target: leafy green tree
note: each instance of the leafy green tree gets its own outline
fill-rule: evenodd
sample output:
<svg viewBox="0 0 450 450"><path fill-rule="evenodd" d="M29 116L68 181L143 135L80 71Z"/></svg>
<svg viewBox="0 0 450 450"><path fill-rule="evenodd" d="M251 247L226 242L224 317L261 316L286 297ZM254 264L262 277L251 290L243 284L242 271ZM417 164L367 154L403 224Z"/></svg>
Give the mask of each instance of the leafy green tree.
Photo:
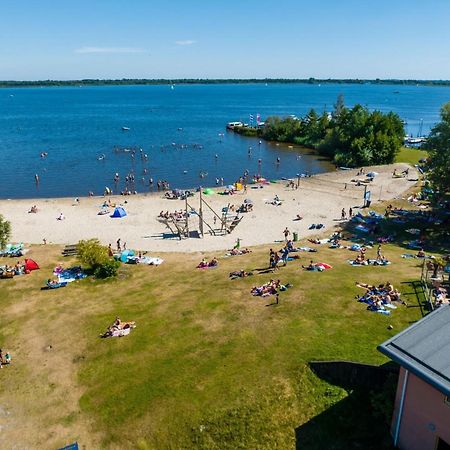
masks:
<svg viewBox="0 0 450 450"><path fill-rule="evenodd" d="M429 178L434 186L440 193L444 195L450 192L450 102L441 107L441 121L432 129L426 146L428 150L430 158L429 165L431 170L429 176Z"/></svg>
<svg viewBox="0 0 450 450"><path fill-rule="evenodd" d="M9 221L7 221L0 213L0 249L6 248L5 247L9 240L11 236L11 225Z"/></svg>
<svg viewBox="0 0 450 450"><path fill-rule="evenodd" d="M107 247L101 245L98 239L90 239L88 240L81 240L78 244L78 256L81 262L89 267L94 273L97 278L104 278L111 277L117 275L118 270L120 263L110 258Z"/></svg>
<svg viewBox="0 0 450 450"><path fill-rule="evenodd" d="M345 108L343 96L341 94L336 102L334 111L331 117L326 112L321 116L313 109L302 119L271 117L266 120L266 125L260 135L267 140L285 142L292 142L307 147L317 149L323 154L333 159L336 164L351 167L392 163L401 147L404 135L403 123L397 114L392 113L384 114L378 111L371 112L366 108L360 105L355 105L352 109Z"/></svg>
<svg viewBox="0 0 450 450"><path fill-rule="evenodd" d="M368 165L392 163L401 147L404 133L402 121L396 113L384 114L378 111L371 112L366 108L360 105L355 105L352 109L342 108L339 115L335 114L330 122L330 126L324 138L318 147L321 152L332 157L338 165L344 165L352 167Z"/></svg>

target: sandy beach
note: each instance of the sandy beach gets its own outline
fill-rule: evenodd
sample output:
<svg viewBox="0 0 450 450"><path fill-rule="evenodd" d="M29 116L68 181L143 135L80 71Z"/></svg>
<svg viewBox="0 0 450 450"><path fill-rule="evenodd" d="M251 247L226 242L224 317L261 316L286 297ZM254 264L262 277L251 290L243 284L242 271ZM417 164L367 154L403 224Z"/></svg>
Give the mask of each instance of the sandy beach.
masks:
<svg viewBox="0 0 450 450"><path fill-rule="evenodd" d="M357 176L357 169L337 171L300 179L299 189L287 188L286 180L260 187L249 185L246 193L240 192L234 195L218 195L223 189L215 189L216 193L203 197L220 216L222 208L230 204L239 207L245 199L250 199L254 205L252 211L243 214L243 219L232 233L222 236L212 236L205 226L205 237L179 240L171 234L169 229L156 219L160 212L184 209L185 201L165 199L163 193L108 197L112 202L125 208L127 216L123 218L110 218L109 214L97 215L106 197L81 198L78 205L73 198L12 200L0 200L0 212L12 225L12 241L30 244L42 244L44 239L50 244L73 244L82 239L97 237L102 243L115 245L118 238L129 248L146 250L152 253L212 251L232 248L238 238L242 240L241 247L270 243L283 239L283 231L287 226L291 233L297 232L300 238L316 234L318 230L309 230L310 225L321 223L331 232L339 222L342 208L348 210L351 206L356 213L363 202L364 185L356 186L352 179L364 179L364 176ZM365 173L375 170L378 174L368 188L371 192L372 205L378 201L397 198L414 185L418 176L417 171L406 164L366 167ZM392 178L395 167L399 173L409 167L408 178ZM199 193L189 199L190 206L199 211ZM190 231L199 230L198 217L190 216ZM213 225L213 213L204 207L204 219ZM283 201L279 207L270 203L276 195ZM39 209L36 214L28 212L34 204ZM61 212L65 216L65 220L56 220ZM304 218L298 221L294 220L297 214ZM111 214L115 208L109 208Z"/></svg>

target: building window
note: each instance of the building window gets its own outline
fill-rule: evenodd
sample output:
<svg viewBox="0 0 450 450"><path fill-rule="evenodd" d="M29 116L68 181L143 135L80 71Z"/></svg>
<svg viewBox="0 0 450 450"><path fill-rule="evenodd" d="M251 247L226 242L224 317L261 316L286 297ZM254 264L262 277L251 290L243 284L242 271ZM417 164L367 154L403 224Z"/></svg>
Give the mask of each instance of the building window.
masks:
<svg viewBox="0 0 450 450"><path fill-rule="evenodd" d="M446 396L444 399L444 403L448 406L450 406L450 396Z"/></svg>

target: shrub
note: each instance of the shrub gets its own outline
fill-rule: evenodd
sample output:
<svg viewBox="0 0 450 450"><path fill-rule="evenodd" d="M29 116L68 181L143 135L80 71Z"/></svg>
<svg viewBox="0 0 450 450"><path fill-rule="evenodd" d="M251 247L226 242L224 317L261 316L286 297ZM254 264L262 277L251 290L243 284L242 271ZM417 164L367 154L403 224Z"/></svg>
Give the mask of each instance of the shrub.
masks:
<svg viewBox="0 0 450 450"><path fill-rule="evenodd" d="M106 278L116 276L120 265L120 263L110 258L108 252L108 248L100 244L99 239L92 239L88 240L83 240L78 242L78 253L80 261L91 269L97 278Z"/></svg>
<svg viewBox="0 0 450 450"><path fill-rule="evenodd" d="M78 246L78 252L79 258L82 263L94 269L98 266L103 264L109 259L107 247L101 245L98 239L91 239L87 240L83 240L79 241Z"/></svg>
<svg viewBox="0 0 450 450"><path fill-rule="evenodd" d="M0 213L0 249L4 248L8 242L11 236L11 225L9 221L7 221Z"/></svg>
<svg viewBox="0 0 450 450"><path fill-rule="evenodd" d="M94 272L95 277L104 279L105 278L115 277L117 275L120 264L119 262L113 259L108 259L108 260L100 265L97 266Z"/></svg>

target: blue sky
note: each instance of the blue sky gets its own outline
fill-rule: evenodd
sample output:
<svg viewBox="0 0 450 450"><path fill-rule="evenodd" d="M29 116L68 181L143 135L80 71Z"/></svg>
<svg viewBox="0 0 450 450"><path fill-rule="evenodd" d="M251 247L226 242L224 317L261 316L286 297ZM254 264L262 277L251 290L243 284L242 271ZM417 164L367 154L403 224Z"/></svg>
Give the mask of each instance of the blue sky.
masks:
<svg viewBox="0 0 450 450"><path fill-rule="evenodd" d="M413 0L309 0L236 0L173 0L169 1L137 0L78 0L74 2L49 0L22 0L8 1L0 0L0 79L136 78L247 78L251 77L324 78L415 78L450 79L450 0L435 0L428 2Z"/></svg>

